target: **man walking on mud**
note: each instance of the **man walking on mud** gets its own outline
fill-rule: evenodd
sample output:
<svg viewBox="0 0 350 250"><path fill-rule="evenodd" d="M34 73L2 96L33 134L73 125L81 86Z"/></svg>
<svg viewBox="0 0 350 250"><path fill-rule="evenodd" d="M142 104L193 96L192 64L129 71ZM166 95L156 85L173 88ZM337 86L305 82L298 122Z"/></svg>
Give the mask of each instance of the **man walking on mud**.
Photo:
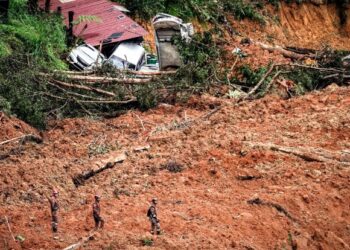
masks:
<svg viewBox="0 0 350 250"><path fill-rule="evenodd" d="M151 225L151 234L155 234L156 231L158 235L161 233L160 226L160 222L158 218L157 217L156 207L157 203L157 199L155 198L153 198L150 206L147 213L147 217L149 218Z"/></svg>
<svg viewBox="0 0 350 250"><path fill-rule="evenodd" d="M93 204L93 216L95 223L95 230L98 230L100 228L102 229L104 225L104 221L101 216L100 211L101 213L100 202L100 195L96 194L95 197L95 202Z"/></svg>
<svg viewBox="0 0 350 250"><path fill-rule="evenodd" d="M52 196L47 198L50 204L50 208L52 221L52 229L53 233L57 233L58 229L58 209L59 211L58 197L59 193L57 189L54 189L52 193Z"/></svg>

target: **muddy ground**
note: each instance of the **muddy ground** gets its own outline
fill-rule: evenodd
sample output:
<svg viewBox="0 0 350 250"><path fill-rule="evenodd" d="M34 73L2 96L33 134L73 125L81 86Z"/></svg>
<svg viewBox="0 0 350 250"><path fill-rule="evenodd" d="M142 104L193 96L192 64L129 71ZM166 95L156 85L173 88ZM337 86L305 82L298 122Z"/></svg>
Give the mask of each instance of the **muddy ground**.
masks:
<svg viewBox="0 0 350 250"><path fill-rule="evenodd" d="M350 149L350 89L331 86L326 90L287 100L271 96L255 101L235 105L232 101L205 96L195 97L186 105L162 105L147 112L131 111L120 117L108 120L78 119L67 119L50 123L50 129L42 134L44 144L27 143L20 148L16 142L1 148L0 154L11 154L0 161L1 174L0 179L0 249L63 249L88 234L93 227L91 207L95 191L102 194L102 214L106 222L105 228L97 233L82 249L143 249L141 239L151 238L146 212L152 197L159 198L158 212L163 231L162 235L153 238L153 249L293 249L350 249L350 167L340 162L319 162L280 152L247 146L251 142L271 143L298 148L307 147L325 149L333 152ZM73 184L72 177L111 157L127 151L127 160L94 176L78 187ZM57 187L60 192L60 210L59 239L54 239L50 229L50 216L49 207L44 195L50 195L51 187ZM1 141L28 133L38 133L20 121L2 116L1 121ZM8 218L13 234L25 237L22 246L12 240L4 216ZM169 161L176 161L180 166L178 173L167 168ZM149 145L150 149L134 153L134 147ZM248 200L257 199L264 201L265 205L249 204ZM242 180L246 176L258 177L251 180Z"/></svg>

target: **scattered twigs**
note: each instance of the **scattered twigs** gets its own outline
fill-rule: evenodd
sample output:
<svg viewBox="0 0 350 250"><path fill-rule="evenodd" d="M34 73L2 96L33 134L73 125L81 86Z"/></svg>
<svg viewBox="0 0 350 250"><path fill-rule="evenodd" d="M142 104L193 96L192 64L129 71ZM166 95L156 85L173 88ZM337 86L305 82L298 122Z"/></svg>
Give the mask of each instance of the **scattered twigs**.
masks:
<svg viewBox="0 0 350 250"><path fill-rule="evenodd" d="M266 87L265 92L265 94L268 93L273 83L276 79L282 72L281 70L279 71L277 71L270 81Z"/></svg>
<svg viewBox="0 0 350 250"><path fill-rule="evenodd" d="M296 67L312 69L325 72L331 72L344 73L345 71L341 69L333 68L323 68L312 66L305 65L301 64L289 64L291 65L287 65L285 66Z"/></svg>
<svg viewBox="0 0 350 250"><path fill-rule="evenodd" d="M160 126L156 127L153 131L152 130L149 136L146 140L148 140L150 136L151 136L161 131L168 131L180 129L187 128L200 121L206 120L210 118L213 115L221 110L221 107L217 107L209 112L198 117L194 119L187 119L187 115L184 121L180 122L173 122L167 125Z"/></svg>
<svg viewBox="0 0 350 250"><path fill-rule="evenodd" d="M11 142L18 141L22 144L26 143L27 141L31 141L35 142L39 144L43 142L43 139L40 137L32 134L28 134L26 135L25 135L11 139L1 142L0 141L0 146L7 144Z"/></svg>
<svg viewBox="0 0 350 250"><path fill-rule="evenodd" d="M17 243L17 242L14 236L9 223L7 216L4 216L5 220L8 230L10 233L13 240L13 241Z"/></svg>
<svg viewBox="0 0 350 250"><path fill-rule="evenodd" d="M279 212L283 213L286 217L293 221L297 221L296 219L292 217L290 213L283 207L280 205L276 203L271 202L262 200L260 198L256 198L254 199L248 200L247 203L253 205L262 205L269 206L274 208Z"/></svg>
<svg viewBox="0 0 350 250"><path fill-rule="evenodd" d="M140 117L136 114L135 115L139 121L144 131L146 130L144 124L144 123Z"/></svg>

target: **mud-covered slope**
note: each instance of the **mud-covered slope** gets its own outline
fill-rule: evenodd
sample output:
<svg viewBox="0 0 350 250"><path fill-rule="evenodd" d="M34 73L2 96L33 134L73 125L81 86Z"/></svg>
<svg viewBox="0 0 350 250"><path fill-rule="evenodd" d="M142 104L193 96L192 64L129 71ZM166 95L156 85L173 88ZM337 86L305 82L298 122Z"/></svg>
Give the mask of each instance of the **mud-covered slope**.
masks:
<svg viewBox="0 0 350 250"><path fill-rule="evenodd" d="M281 146L321 148L334 152L348 149L350 136L350 88L332 88L290 100L269 97L237 106L230 102L207 97L195 98L186 106L163 106L145 113L133 112L112 120L69 119L57 122L44 136L45 141L43 145L28 144L23 155L14 155L1 162L1 196L0 214L8 216L14 235L24 235L23 249L61 249L77 241L92 229L91 202L96 189L102 193L102 214L106 221L106 227L90 241L84 245L83 249L135 249L141 247L140 239L148 236L149 224L146 215L149 200L153 197L159 198L159 216L165 233L154 240L154 248L159 249L268 249L290 247L291 241L301 249L349 249L350 239L349 189L350 178L349 167L343 164L308 161L299 157L269 150L247 147L247 143L273 143ZM76 173L89 169L95 163L123 151L128 151L128 158L124 163L97 175L78 188L73 185L72 178ZM54 185L60 190L61 208L59 240L52 239L48 204L44 197ZM7 245L20 249L11 239L6 223L0 218L0 248L5 250ZM111 145L110 151L96 156L88 155L90 145L97 141L102 145ZM162 168L171 159L183 164L184 170L179 173L172 173ZM280 205L291 217L272 206L247 204L247 201L255 198ZM132 147L149 144L150 150L136 153L131 151ZM190 119L196 120L190 127L180 127L175 125ZM236 178L245 175L259 176L259 179L243 181ZM205 115L219 105L220 110L205 120Z"/></svg>
<svg viewBox="0 0 350 250"><path fill-rule="evenodd" d="M338 10L335 4L315 5L310 3L298 4L289 4L282 2L278 10L271 7L268 8L267 21L268 23L264 26L246 20L239 22L233 21L234 27L244 36L250 37L255 39L286 46L294 46L304 48L308 48L319 49L326 45L339 50L350 50L350 20L343 26L340 25L340 20ZM350 16L350 9L347 9L348 16Z"/></svg>

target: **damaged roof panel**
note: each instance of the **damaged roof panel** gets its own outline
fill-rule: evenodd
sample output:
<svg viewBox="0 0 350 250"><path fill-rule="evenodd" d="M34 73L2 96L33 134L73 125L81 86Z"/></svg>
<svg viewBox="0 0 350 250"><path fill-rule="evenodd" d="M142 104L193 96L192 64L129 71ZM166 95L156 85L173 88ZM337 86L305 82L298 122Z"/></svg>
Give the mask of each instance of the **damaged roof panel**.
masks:
<svg viewBox="0 0 350 250"><path fill-rule="evenodd" d="M101 41L108 43L114 43L141 37L147 34L147 31L130 18L120 11L118 7L119 5L108 0L50 0L50 11L56 11L58 7L61 7L63 17L64 16L66 25L68 25L68 11L74 11L74 20L83 15L88 16L95 16L100 20L97 22L83 23L75 26L73 31L74 35L82 38L85 42L94 46L99 45ZM41 0L39 4L42 9L45 5L45 0ZM85 24L88 24L87 28L84 30Z"/></svg>

